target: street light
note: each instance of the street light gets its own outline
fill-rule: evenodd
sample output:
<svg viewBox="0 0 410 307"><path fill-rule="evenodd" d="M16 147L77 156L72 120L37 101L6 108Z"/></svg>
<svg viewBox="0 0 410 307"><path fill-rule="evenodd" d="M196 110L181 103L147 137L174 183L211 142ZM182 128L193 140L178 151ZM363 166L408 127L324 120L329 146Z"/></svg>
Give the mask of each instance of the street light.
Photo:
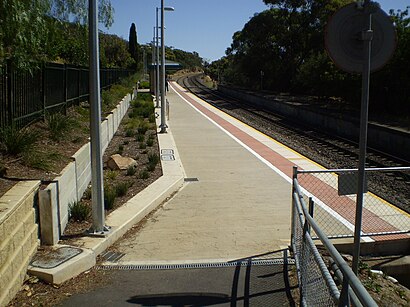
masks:
<svg viewBox="0 0 410 307"><path fill-rule="evenodd" d="M155 80L156 88L155 94L156 98L156 107L158 108L160 107L159 103L160 83L159 62L159 53L160 55L159 48L159 36L158 29L159 31L158 20L158 11L163 8L163 11L174 11L174 7L165 7L163 6L163 2L162 0L161 7L156 7L156 41L156 76ZM164 29L163 19L163 15L161 16L162 24L161 28ZM161 37L163 37L163 33L161 33ZM161 40L161 41L163 45L163 40ZM162 87L161 90L162 92Z"/></svg>
<svg viewBox="0 0 410 307"><path fill-rule="evenodd" d="M164 22L164 11L174 11L174 7L164 7L164 0L161 0L161 44L162 51L161 53L162 57L162 61L161 65L162 67L162 71L161 98L161 122L160 129L161 127L160 133L167 133L166 128L167 128L165 116L165 81L166 83L165 76L165 46L164 39L165 35Z"/></svg>

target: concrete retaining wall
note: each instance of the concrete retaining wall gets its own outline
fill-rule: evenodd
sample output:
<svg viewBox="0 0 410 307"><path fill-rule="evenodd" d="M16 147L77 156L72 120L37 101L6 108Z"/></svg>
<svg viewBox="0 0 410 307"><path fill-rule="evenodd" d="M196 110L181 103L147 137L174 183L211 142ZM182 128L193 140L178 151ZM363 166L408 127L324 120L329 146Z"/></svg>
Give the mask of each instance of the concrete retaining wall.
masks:
<svg viewBox="0 0 410 307"><path fill-rule="evenodd" d="M53 245L57 243L67 224L69 219L69 205L76 201L79 201L87 188L91 180L91 166L90 143L87 143L72 156L73 160L50 185L40 192L39 203L40 210L41 238L43 244ZM122 119L126 113L129 107L131 99L131 95L127 95L101 124L101 143L103 151L105 151L109 143L117 130Z"/></svg>
<svg viewBox="0 0 410 307"><path fill-rule="evenodd" d="M245 100L255 105L270 111L279 113L281 115L310 126L333 133L345 138L357 141L359 140L359 134L360 124L358 119L343 117L343 114L337 115L329 115L322 111L315 111L310 109L305 106L292 103L281 102L257 96L253 94L219 85L218 90L228 95L238 99ZM368 146L381 151L389 150L390 154L404 159L408 159L408 154L410 151L410 133L397 129L393 129L373 123L369 123L368 128Z"/></svg>
<svg viewBox="0 0 410 307"><path fill-rule="evenodd" d="M31 259L37 250L39 244L38 235L38 228L35 218L35 211L34 207L36 195L41 181L26 181L17 183L16 185L0 198L0 306L5 306L15 295L19 290L25 278L28 265Z"/></svg>

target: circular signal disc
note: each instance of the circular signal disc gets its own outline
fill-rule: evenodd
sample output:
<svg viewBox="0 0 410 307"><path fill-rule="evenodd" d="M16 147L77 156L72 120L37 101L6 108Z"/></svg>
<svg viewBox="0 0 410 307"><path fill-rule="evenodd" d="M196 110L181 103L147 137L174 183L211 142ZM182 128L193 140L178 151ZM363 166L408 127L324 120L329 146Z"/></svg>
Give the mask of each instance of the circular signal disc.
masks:
<svg viewBox="0 0 410 307"><path fill-rule="evenodd" d="M372 9L372 25L373 35L371 47L371 71L378 70L386 64L393 54L396 47L396 33L392 22L387 14L379 7L372 4L371 8L358 9L356 2L343 7L332 16L327 25L325 32L325 44L327 52L335 64L343 70L349 72L362 73L365 55L363 50L364 42L361 38L362 32L368 30L368 16L365 12L366 9Z"/></svg>

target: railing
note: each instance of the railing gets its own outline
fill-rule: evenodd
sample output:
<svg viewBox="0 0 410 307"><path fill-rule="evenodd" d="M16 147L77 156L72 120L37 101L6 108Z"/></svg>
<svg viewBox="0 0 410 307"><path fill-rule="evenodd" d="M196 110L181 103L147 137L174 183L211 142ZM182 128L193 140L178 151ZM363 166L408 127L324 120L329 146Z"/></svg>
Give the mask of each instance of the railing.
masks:
<svg viewBox="0 0 410 307"><path fill-rule="evenodd" d="M336 169L332 170L297 170L294 175L298 182L303 188L306 203L311 196L311 213L319 227L325 231L327 237L333 239L350 238L354 238L354 230L356 207L357 179L358 174L357 169ZM368 192L364 194L362 231L361 236L365 241L372 241L382 236L386 239L397 239L403 237L407 237L410 232L410 215L395 207L379 197L372 193ZM403 182L410 182L410 167L392 167L388 168L366 168L366 178L371 178L377 181L391 181L391 185L398 177ZM404 197L396 201L408 201L408 197ZM316 233L312 233L313 239L317 239ZM410 190L406 192L410 194Z"/></svg>
<svg viewBox="0 0 410 307"><path fill-rule="evenodd" d="M298 273L300 296L300 302L302 306L377 306L377 305L345 261L312 217L306 205L303 193L296 176L293 177L292 197L292 210L291 243ZM322 256L319 252L310 234L311 230L313 230L329 254L330 263L329 264L334 272L338 282L339 286L335 282Z"/></svg>
<svg viewBox="0 0 410 307"><path fill-rule="evenodd" d="M51 63L47 63L40 69L30 71L16 71L12 69L11 65L6 64L0 67L0 128L10 126L14 126L19 128L35 120L43 117L46 112L55 112L68 107L73 104L79 103L87 100L89 95L88 76L88 68L69 65ZM119 79L131 75L134 71L115 68L105 69L100 69L101 88L105 88L119 81Z"/></svg>

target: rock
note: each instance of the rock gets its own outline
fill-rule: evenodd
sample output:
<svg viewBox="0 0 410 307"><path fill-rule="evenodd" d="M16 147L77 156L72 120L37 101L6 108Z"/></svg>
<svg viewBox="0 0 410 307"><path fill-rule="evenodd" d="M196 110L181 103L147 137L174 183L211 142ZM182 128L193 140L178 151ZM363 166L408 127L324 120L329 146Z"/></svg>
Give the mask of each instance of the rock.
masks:
<svg viewBox="0 0 410 307"><path fill-rule="evenodd" d="M111 156L107 163L107 167L111 169L112 170L124 170L128 169L128 167L137 165L137 163L134 159L127 157L122 157L122 156L118 154L115 154Z"/></svg>

